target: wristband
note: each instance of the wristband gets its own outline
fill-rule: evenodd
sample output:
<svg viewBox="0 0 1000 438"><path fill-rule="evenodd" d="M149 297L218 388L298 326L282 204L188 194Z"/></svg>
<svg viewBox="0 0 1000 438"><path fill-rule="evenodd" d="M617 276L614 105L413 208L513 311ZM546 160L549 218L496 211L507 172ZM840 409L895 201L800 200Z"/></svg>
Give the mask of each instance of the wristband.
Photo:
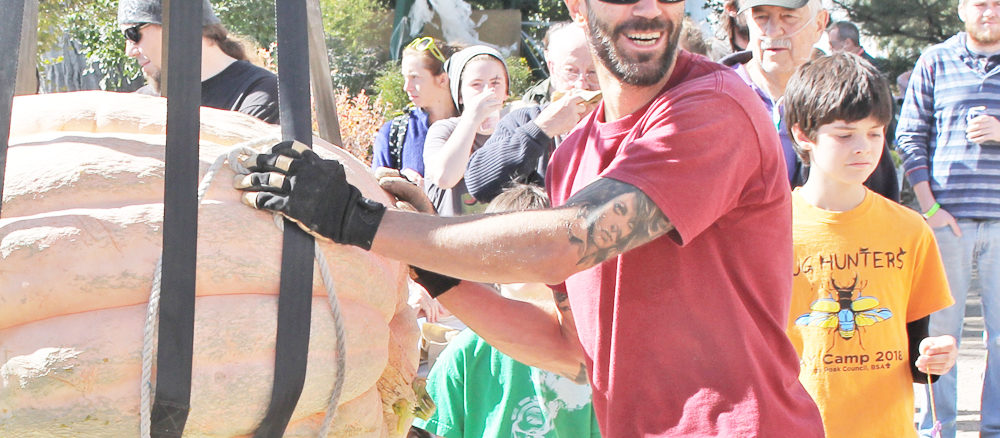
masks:
<svg viewBox="0 0 1000 438"><path fill-rule="evenodd" d="M459 284L461 280L451 277L422 269L415 266L411 266L414 281L426 289L431 297L436 299L437 297L451 289L455 286Z"/></svg>
<svg viewBox="0 0 1000 438"><path fill-rule="evenodd" d="M937 213L941 206L938 202L935 202L933 206L928 209L929 210L921 215L926 219L930 219L933 215Z"/></svg>

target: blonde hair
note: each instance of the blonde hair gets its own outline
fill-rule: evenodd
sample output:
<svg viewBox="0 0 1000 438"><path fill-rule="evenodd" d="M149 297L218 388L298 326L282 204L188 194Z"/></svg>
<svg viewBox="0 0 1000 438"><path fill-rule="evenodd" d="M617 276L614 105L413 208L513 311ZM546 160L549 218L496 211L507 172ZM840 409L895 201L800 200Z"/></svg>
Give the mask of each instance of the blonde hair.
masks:
<svg viewBox="0 0 1000 438"><path fill-rule="evenodd" d="M546 192L541 188L532 184L515 183L511 187L507 188L490 202L485 211L487 213L494 213L533 210L548 208L550 204Z"/></svg>

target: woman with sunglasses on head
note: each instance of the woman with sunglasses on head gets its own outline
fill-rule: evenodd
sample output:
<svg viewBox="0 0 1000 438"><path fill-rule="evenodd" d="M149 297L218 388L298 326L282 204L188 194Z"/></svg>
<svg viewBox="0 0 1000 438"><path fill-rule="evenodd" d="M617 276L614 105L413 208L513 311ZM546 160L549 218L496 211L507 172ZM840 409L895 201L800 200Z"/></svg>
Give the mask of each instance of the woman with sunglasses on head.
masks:
<svg viewBox="0 0 1000 438"><path fill-rule="evenodd" d="M377 133L373 147L372 169L383 167L398 170L412 180L421 179L424 173L423 151L424 143L429 126L437 121L456 116L458 113L450 95L449 86L449 79L444 67L447 57L452 51L451 47L431 37L422 37L414 40L404 48L401 61L401 70L404 80L404 89L412 104L403 114L387 122Z"/></svg>

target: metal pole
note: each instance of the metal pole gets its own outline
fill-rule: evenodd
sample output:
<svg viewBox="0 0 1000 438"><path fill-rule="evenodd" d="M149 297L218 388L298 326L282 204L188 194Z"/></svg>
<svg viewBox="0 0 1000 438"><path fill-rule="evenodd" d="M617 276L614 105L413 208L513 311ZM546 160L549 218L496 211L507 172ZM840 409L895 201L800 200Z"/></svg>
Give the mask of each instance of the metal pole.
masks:
<svg viewBox="0 0 1000 438"><path fill-rule="evenodd" d="M8 150L13 96L16 83L18 66L18 54L20 45L23 16L25 7L24 0L0 0L0 7L5 12L0 15L0 53L7 55L9 62L0 63L0 205L2 200L7 151Z"/></svg>

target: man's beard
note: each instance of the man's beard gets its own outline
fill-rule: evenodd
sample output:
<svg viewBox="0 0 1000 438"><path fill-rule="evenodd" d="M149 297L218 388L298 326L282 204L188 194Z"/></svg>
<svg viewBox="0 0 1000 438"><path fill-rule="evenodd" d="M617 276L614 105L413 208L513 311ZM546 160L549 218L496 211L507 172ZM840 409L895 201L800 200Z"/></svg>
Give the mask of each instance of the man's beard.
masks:
<svg viewBox="0 0 1000 438"><path fill-rule="evenodd" d="M965 22L965 29L971 39L977 43L983 45L991 45L1000 42L1000 31L995 26L983 25L972 22Z"/></svg>
<svg viewBox="0 0 1000 438"><path fill-rule="evenodd" d="M143 72L143 74L147 84L158 94L161 94L161 73L159 69L153 73L149 73Z"/></svg>
<svg viewBox="0 0 1000 438"><path fill-rule="evenodd" d="M627 84L635 86L649 86L658 83L674 63L679 42L680 27L674 27L672 23L662 19L649 19L637 18L631 19L613 29L598 19L591 9L587 9L590 42L602 64L611 71L615 77ZM616 37L629 32L657 32L661 32L668 37L666 49L658 58L650 54L642 54L627 60L628 55L615 46Z"/></svg>

